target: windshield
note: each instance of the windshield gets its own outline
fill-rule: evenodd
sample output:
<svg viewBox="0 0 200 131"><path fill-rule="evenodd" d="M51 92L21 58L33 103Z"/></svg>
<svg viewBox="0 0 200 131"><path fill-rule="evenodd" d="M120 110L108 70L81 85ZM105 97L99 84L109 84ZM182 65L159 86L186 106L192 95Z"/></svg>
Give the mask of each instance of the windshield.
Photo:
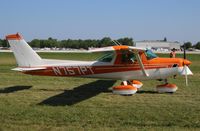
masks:
<svg viewBox="0 0 200 131"><path fill-rule="evenodd" d="M107 52L107 53L98 59L98 61L103 62L111 62L113 60L114 56L114 52Z"/></svg>
<svg viewBox="0 0 200 131"><path fill-rule="evenodd" d="M159 57L150 50L146 50L145 54L146 54L148 60Z"/></svg>

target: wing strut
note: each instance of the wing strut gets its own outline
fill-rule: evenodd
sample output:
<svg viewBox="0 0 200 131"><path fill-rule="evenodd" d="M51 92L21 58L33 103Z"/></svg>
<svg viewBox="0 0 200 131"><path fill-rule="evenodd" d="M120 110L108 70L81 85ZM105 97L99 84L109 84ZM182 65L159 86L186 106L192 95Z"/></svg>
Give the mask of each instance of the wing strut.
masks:
<svg viewBox="0 0 200 131"><path fill-rule="evenodd" d="M136 57L137 60L141 68L144 75L148 77L149 75L146 71L143 64L138 52L139 51L135 51Z"/></svg>

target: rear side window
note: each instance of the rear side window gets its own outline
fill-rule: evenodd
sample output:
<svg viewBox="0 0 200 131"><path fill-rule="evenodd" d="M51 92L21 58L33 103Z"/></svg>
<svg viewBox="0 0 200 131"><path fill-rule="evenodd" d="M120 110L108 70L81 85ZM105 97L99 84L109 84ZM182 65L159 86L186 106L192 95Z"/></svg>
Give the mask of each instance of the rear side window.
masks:
<svg viewBox="0 0 200 131"><path fill-rule="evenodd" d="M98 61L103 62L111 62L113 60L114 56L114 52L109 52L105 54L105 55L98 59Z"/></svg>
<svg viewBox="0 0 200 131"><path fill-rule="evenodd" d="M129 51L122 51L122 59L121 57L122 63L132 63L136 61L136 57L134 53Z"/></svg>

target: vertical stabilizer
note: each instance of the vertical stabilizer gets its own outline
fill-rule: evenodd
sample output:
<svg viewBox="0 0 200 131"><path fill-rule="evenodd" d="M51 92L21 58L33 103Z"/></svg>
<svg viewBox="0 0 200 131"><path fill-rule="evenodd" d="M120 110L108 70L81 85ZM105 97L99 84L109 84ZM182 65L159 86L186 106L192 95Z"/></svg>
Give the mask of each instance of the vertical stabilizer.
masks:
<svg viewBox="0 0 200 131"><path fill-rule="evenodd" d="M23 67L31 67L35 66L42 65L42 60L40 56L32 49L22 37L22 36L17 33L17 34L8 35L6 36L6 40L7 40L11 48L11 49L13 52L17 62L18 66Z"/></svg>

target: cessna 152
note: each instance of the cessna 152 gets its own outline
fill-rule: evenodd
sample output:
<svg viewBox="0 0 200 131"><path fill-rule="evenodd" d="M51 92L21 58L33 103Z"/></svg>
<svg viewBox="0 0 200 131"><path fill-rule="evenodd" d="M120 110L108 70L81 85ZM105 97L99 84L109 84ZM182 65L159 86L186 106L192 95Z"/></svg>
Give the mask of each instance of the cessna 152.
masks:
<svg viewBox="0 0 200 131"><path fill-rule="evenodd" d="M47 76L73 77L101 78L108 79L120 80L122 81L121 85L113 87L113 93L123 95L131 95L137 92L138 88L140 88L143 84L139 80L153 80L151 79L159 80L163 80L165 83L156 87L158 92L174 92L177 90L177 86L174 84L170 84L166 81L168 77L180 74L185 75L187 84L187 75L191 75L192 73L188 67L192 63L186 59L178 58L163 58L157 57L154 53L149 50L141 48L130 46L119 45L108 47L100 48L87 51L91 53L96 52L104 52L105 54L103 57L96 61L82 61L62 60L42 59L26 42L22 37L22 36L18 34L7 35L6 40L8 41L16 59L18 67L13 69L13 70L21 72L25 74Z"/></svg>

